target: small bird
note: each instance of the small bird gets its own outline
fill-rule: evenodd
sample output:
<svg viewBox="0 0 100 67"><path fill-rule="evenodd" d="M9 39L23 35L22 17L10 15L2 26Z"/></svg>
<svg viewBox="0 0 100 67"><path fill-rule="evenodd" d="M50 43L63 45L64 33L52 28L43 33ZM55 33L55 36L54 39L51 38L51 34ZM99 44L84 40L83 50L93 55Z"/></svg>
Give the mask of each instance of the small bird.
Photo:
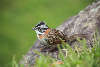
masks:
<svg viewBox="0 0 100 67"><path fill-rule="evenodd" d="M42 21L39 23L34 27L31 29L35 30L36 33L38 38L40 41L41 44L43 45L39 45L43 47L40 49L46 49L48 51L52 51L57 48L58 44L59 45L61 46L62 43L65 42L66 42L71 45L71 43L77 41L77 38L83 39L81 38L85 38L88 36L85 34L75 34L69 37L59 30L50 28L45 24L46 23Z"/></svg>
<svg viewBox="0 0 100 67"><path fill-rule="evenodd" d="M59 43L60 44L63 42L61 41L65 42L66 41L64 33L58 30L50 28L42 21L33 28L31 29L35 30L36 33L39 40L40 40L40 44L41 43L43 48L47 48L50 52L51 51L57 47Z"/></svg>
<svg viewBox="0 0 100 67"><path fill-rule="evenodd" d="M83 38L87 37L83 34L75 34L69 37L62 32L62 31L55 29L50 28L45 24L46 23L42 21L39 23L34 27L31 29L35 30L36 33L38 38L40 41L41 45L39 46L41 46L40 50L44 52L52 52L56 50L58 50L58 46L60 46L61 47L63 42L66 42L71 45L71 43L76 41L77 39L77 37ZM55 62L51 65L61 64L65 64L63 63L65 62L57 60L57 62ZM57 59L59 59L58 54L57 52L56 60Z"/></svg>

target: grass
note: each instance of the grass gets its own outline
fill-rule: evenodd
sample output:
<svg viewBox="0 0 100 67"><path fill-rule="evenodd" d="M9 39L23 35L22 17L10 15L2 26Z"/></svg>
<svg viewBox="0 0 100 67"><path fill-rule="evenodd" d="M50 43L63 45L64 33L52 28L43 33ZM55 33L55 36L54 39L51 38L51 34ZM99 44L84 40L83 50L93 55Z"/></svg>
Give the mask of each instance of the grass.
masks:
<svg viewBox="0 0 100 67"><path fill-rule="evenodd" d="M65 54L61 51L63 50L59 48L59 53L60 51L59 56L60 60L64 63L62 64L56 64L54 63L58 61L57 60L53 58L52 58L49 56L44 56L44 55L39 53L40 57L41 58L38 58L34 67L100 67L100 42L99 41L95 41L97 42L95 43L93 48L90 50L90 49L86 47L86 41L84 40L82 40L81 43L83 45L81 49L79 49L76 45L74 50L67 44L63 44L67 46L64 47L65 51L66 54ZM13 67L18 67L18 65L15 61L15 59L12 64L13 64ZM24 67L22 64L21 67Z"/></svg>

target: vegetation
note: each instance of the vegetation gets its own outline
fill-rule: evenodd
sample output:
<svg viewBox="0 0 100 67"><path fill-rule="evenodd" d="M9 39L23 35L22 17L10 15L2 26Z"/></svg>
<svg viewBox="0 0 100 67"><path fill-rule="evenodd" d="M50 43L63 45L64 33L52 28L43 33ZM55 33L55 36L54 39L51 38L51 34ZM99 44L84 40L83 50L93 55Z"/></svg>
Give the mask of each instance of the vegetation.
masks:
<svg viewBox="0 0 100 67"><path fill-rule="evenodd" d="M49 57L51 56L46 56L46 58L43 54L37 53L42 57L38 58L37 59L36 63L34 67L100 67L100 43L98 40L92 49L87 48L86 45L86 41L84 40L80 42L83 44L81 45L83 45L81 49L80 49L76 46L74 50L67 44L66 43L66 47L63 47L67 50L65 50L66 54L65 54L61 51L63 50L59 48L60 54L59 52L59 56L60 60L64 63L62 64L55 64L57 63L54 63L58 61L56 59ZM13 61L13 67L18 67L18 65L15 61L14 59ZM25 66L21 65L19 66L23 67Z"/></svg>

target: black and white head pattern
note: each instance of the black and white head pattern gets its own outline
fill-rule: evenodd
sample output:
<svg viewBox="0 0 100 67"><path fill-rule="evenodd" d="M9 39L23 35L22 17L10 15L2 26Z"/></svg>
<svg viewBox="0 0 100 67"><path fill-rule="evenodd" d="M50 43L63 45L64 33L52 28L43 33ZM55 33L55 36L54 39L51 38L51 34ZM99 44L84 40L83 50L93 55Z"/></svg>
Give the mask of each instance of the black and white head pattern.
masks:
<svg viewBox="0 0 100 67"><path fill-rule="evenodd" d="M45 32L49 27L42 21L39 23L33 28L32 29L36 31L37 34L43 34L43 32Z"/></svg>

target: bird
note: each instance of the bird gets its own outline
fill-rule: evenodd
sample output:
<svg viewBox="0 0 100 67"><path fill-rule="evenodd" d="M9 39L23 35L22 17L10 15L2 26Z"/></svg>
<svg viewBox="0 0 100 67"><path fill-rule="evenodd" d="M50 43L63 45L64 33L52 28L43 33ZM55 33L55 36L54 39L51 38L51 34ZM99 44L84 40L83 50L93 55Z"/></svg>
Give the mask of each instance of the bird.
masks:
<svg viewBox="0 0 100 67"><path fill-rule="evenodd" d="M36 26L32 28L33 31L34 29L37 35L37 37L40 41L40 43L41 43L43 48L47 48L50 52L51 51L57 47L59 43L60 44L63 44L61 43L66 41L64 33L59 30L55 29L53 29L47 26L47 24L43 21L41 21L41 22L36 25Z"/></svg>
<svg viewBox="0 0 100 67"><path fill-rule="evenodd" d="M62 32L62 31L55 29L49 27L44 21L40 21L35 27L32 27L32 31L33 30L36 32L37 36L37 37L40 41L41 46L40 44L41 48L42 46L41 50L46 51L44 50L48 51L52 51L56 49L57 49L58 46L62 46L62 43L66 42L64 43L68 42L66 43L71 44L73 42L77 41L77 38L83 39L81 38L85 38L88 36L85 34L75 34L69 37Z"/></svg>

